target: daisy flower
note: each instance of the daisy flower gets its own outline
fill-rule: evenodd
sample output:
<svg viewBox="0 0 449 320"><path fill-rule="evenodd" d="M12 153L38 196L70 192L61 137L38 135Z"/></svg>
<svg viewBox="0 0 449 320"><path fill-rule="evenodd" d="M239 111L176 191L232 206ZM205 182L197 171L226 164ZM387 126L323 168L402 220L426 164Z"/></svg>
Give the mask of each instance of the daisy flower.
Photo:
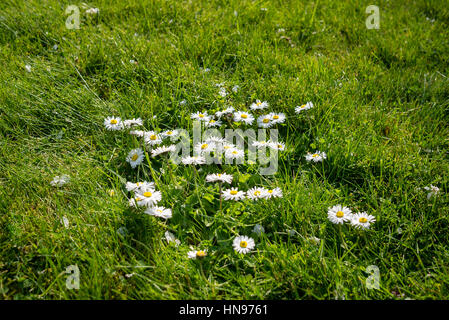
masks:
<svg viewBox="0 0 449 320"><path fill-rule="evenodd" d="M236 201L241 200L245 198L245 192L241 191L240 191L236 188L232 188L222 191L222 195L224 200L232 200Z"/></svg>
<svg viewBox="0 0 449 320"><path fill-rule="evenodd" d="M145 143L151 145L156 145L162 143L162 139L160 135L153 131L148 131L150 132L145 132L144 137Z"/></svg>
<svg viewBox="0 0 449 320"><path fill-rule="evenodd" d="M223 123L219 120L210 119L208 122L205 122L205 126L208 128L215 127L220 127L222 124Z"/></svg>
<svg viewBox="0 0 449 320"><path fill-rule="evenodd" d="M234 87L233 85L232 91L235 93L237 93L239 88L241 88L237 85L235 85Z"/></svg>
<svg viewBox="0 0 449 320"><path fill-rule="evenodd" d="M257 187L253 187L246 192L248 198L252 200L256 200L266 198L266 195L267 191L265 188Z"/></svg>
<svg viewBox="0 0 449 320"><path fill-rule="evenodd" d="M273 142L269 141L268 144L271 149L273 149L283 151L285 150L285 144L280 142Z"/></svg>
<svg viewBox="0 0 449 320"><path fill-rule="evenodd" d="M298 106L295 108L295 112L298 113L302 112L301 111L310 109L314 107L314 106L312 102L307 102L307 103L300 106Z"/></svg>
<svg viewBox="0 0 449 320"><path fill-rule="evenodd" d="M87 14L92 14L90 15L97 14L99 13L99 9L97 8L91 8L89 9L88 9L84 12Z"/></svg>
<svg viewBox="0 0 449 320"><path fill-rule="evenodd" d="M144 199L138 196L134 196L134 197L129 199L129 206L134 207L141 206L143 205L142 200Z"/></svg>
<svg viewBox="0 0 449 320"><path fill-rule="evenodd" d="M324 161L322 160L327 158L327 156L325 152L315 151L315 153L307 153L307 155L305 155L306 160L310 162L310 161L317 162Z"/></svg>
<svg viewBox="0 0 449 320"><path fill-rule="evenodd" d="M264 101L264 102L259 101L261 100L256 100L256 102L251 104L250 107L253 110L258 110L267 108L269 106L268 102Z"/></svg>
<svg viewBox="0 0 449 320"><path fill-rule="evenodd" d="M60 187L69 182L70 178L68 175L64 175L60 176L55 176L51 182L49 183L53 186L57 186Z"/></svg>
<svg viewBox="0 0 449 320"><path fill-rule="evenodd" d="M375 222L375 217L366 213L367 212L360 212L362 213L357 213L352 215L351 224L355 227L363 229L367 229L369 228L371 224Z"/></svg>
<svg viewBox="0 0 449 320"><path fill-rule="evenodd" d="M174 152L176 150L176 146L174 145L169 145L171 146L167 146L157 147L157 148L152 150L151 152L151 156L154 157L155 157L162 154L170 152Z"/></svg>
<svg viewBox="0 0 449 320"><path fill-rule="evenodd" d="M429 199L433 196L437 196L440 191L441 190L437 187L432 185L429 186L431 187L424 187L425 190L430 191L427 195L427 199Z"/></svg>
<svg viewBox="0 0 449 320"><path fill-rule="evenodd" d="M260 149L268 146L269 148L269 142L265 141L254 141L252 144L252 146L254 146L258 149Z"/></svg>
<svg viewBox="0 0 449 320"><path fill-rule="evenodd" d="M258 117L257 122L259 127L263 128L267 128L271 127L274 123L272 120L272 119L271 115L267 114L268 115L263 115Z"/></svg>
<svg viewBox="0 0 449 320"><path fill-rule="evenodd" d="M192 250L187 253L189 259L205 258L203 257L207 256L207 250Z"/></svg>
<svg viewBox="0 0 449 320"><path fill-rule="evenodd" d="M215 115L217 118L221 118L224 115L232 114L235 110L234 107L231 106L224 110L216 112Z"/></svg>
<svg viewBox="0 0 449 320"><path fill-rule="evenodd" d="M228 159L240 159L244 158L244 154L245 155L243 150L235 148L230 148L225 151L225 157Z"/></svg>
<svg viewBox="0 0 449 320"><path fill-rule="evenodd" d="M249 237L245 236L238 236L234 239L233 243L233 247L236 252L245 254L249 252L255 247L255 243L253 239Z"/></svg>
<svg viewBox="0 0 449 320"><path fill-rule="evenodd" d="M281 123L285 122L286 118L285 114L283 113L270 113L269 115L273 124Z"/></svg>
<svg viewBox="0 0 449 320"><path fill-rule="evenodd" d="M205 157L201 156L189 156L182 158L182 163L185 165L199 165L207 163Z"/></svg>
<svg viewBox="0 0 449 320"><path fill-rule="evenodd" d="M234 113L234 121L237 122L243 122L246 124L252 124L254 120L254 116L246 112L239 111Z"/></svg>
<svg viewBox="0 0 449 320"><path fill-rule="evenodd" d="M195 120L206 121L206 122L210 121L211 117L211 116L208 115L207 112L196 112L191 114L191 119Z"/></svg>
<svg viewBox="0 0 449 320"><path fill-rule="evenodd" d="M226 152L228 150L234 149L237 147L234 144L225 142L222 145L222 149Z"/></svg>
<svg viewBox="0 0 449 320"><path fill-rule="evenodd" d="M340 205L336 205L328 209L328 218L332 223L337 224L342 224L347 221L351 221L352 217L352 213L350 209L346 207L344 207Z"/></svg>
<svg viewBox="0 0 449 320"><path fill-rule="evenodd" d="M104 120L104 124L107 130L109 130L114 131L123 129L123 124L120 117L108 117Z"/></svg>
<svg viewBox="0 0 449 320"><path fill-rule="evenodd" d="M217 174L210 174L206 176L206 181L209 182L224 182L230 184L232 183L233 176L229 174L223 173L219 173Z"/></svg>
<svg viewBox="0 0 449 320"><path fill-rule="evenodd" d="M142 126L143 124L143 122L141 118L139 118L135 119L125 120L123 121L124 127L129 128L135 126Z"/></svg>
<svg viewBox="0 0 449 320"><path fill-rule="evenodd" d="M177 130L167 130L161 133L162 138L173 137L175 137L179 135L179 131Z"/></svg>
<svg viewBox="0 0 449 320"><path fill-rule="evenodd" d="M168 219L172 217L172 211L171 209L160 206L153 206L155 207L150 207L145 210L145 213L151 215L165 219Z"/></svg>
<svg viewBox="0 0 449 320"><path fill-rule="evenodd" d="M132 135L138 136L139 137L143 137L145 135L145 131L141 130L131 130L133 131L128 132Z"/></svg>
<svg viewBox="0 0 449 320"><path fill-rule="evenodd" d="M224 139L220 137L214 136L210 136L212 137L208 137L205 139L205 143L211 143L217 145L222 144L226 142L225 139Z"/></svg>
<svg viewBox="0 0 449 320"><path fill-rule="evenodd" d="M282 188L277 187L273 189L270 189L266 190L265 197L266 199L275 198L281 198L283 197L283 193L281 189Z"/></svg>
<svg viewBox="0 0 449 320"><path fill-rule="evenodd" d="M126 182L126 187L127 191L138 191L142 188L154 188L155 185L154 182L150 182L145 181L141 182L134 183L130 182Z"/></svg>
<svg viewBox="0 0 449 320"><path fill-rule="evenodd" d="M153 206L154 206L162 199L161 192L159 191L155 191L155 189L150 187L143 187L145 188L140 188L140 189L136 194L135 198L137 202L138 205Z"/></svg>
<svg viewBox="0 0 449 320"><path fill-rule="evenodd" d="M201 142L194 146L194 153L196 154L200 154L209 153L215 150L215 144L211 142L207 143L205 142Z"/></svg>
<svg viewBox="0 0 449 320"><path fill-rule="evenodd" d="M137 148L130 151L126 159L126 161L130 163L131 167L134 168L142 163L142 162L144 158L144 153L142 149L141 148Z"/></svg>

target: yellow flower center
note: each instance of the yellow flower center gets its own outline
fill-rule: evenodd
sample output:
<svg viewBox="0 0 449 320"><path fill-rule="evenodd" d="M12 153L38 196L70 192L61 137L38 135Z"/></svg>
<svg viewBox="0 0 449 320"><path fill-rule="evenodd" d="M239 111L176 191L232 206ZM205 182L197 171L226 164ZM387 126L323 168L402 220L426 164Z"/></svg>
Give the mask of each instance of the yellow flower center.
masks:
<svg viewBox="0 0 449 320"><path fill-rule="evenodd" d="M201 149L206 149L208 146L208 144L202 144L201 147Z"/></svg>
<svg viewBox="0 0 449 320"><path fill-rule="evenodd" d="M267 118L265 118L261 121L264 123L268 123L270 120Z"/></svg>
<svg viewBox="0 0 449 320"><path fill-rule="evenodd" d="M113 124L117 124L118 121L115 119L113 119L109 121L111 122L109 123Z"/></svg>
<svg viewBox="0 0 449 320"><path fill-rule="evenodd" d="M232 195L237 195L238 191L234 190L231 190L230 193Z"/></svg>
<svg viewBox="0 0 449 320"><path fill-rule="evenodd" d="M246 119L248 116L249 115L243 114L242 113L241 118Z"/></svg>
<svg viewBox="0 0 449 320"><path fill-rule="evenodd" d="M143 194L145 197L151 197L152 195L152 193L148 191Z"/></svg>
<svg viewBox="0 0 449 320"><path fill-rule="evenodd" d="M217 121L213 120L210 120L210 123L215 123Z"/></svg>
<svg viewBox="0 0 449 320"><path fill-rule="evenodd" d="M201 258L206 256L206 252L202 250L200 250L196 252L196 256L200 258Z"/></svg>
<svg viewBox="0 0 449 320"><path fill-rule="evenodd" d="M279 144L277 145L279 149L282 149L283 146Z"/></svg>
<svg viewBox="0 0 449 320"><path fill-rule="evenodd" d="M365 217L361 217L360 219L359 217L359 222L362 223L367 223L368 221Z"/></svg>
<svg viewBox="0 0 449 320"><path fill-rule="evenodd" d="M231 152L233 153L231 154L235 154L234 155L239 153L235 150Z"/></svg>
<svg viewBox="0 0 449 320"><path fill-rule="evenodd" d="M319 155L315 153L315 154L312 155L312 157L316 158L316 157L320 156Z"/></svg>
<svg viewBox="0 0 449 320"><path fill-rule="evenodd" d="M171 131L168 131L166 134L170 135L174 132Z"/></svg>
<svg viewBox="0 0 449 320"><path fill-rule="evenodd" d="M248 244L246 241L241 241L240 244L241 249L242 248L246 248Z"/></svg>
<svg viewBox="0 0 449 320"><path fill-rule="evenodd" d="M273 118L274 119L276 120L280 118L279 117L278 115L274 115Z"/></svg>
<svg viewBox="0 0 449 320"><path fill-rule="evenodd" d="M138 157L138 154L134 154L131 159L133 160L131 161L136 161Z"/></svg>
<svg viewBox="0 0 449 320"><path fill-rule="evenodd" d="M258 196L262 193L258 190L254 192L254 195Z"/></svg>
<svg viewBox="0 0 449 320"><path fill-rule="evenodd" d="M305 103L304 105L301 105L300 107L301 109L306 107Z"/></svg>
<svg viewBox="0 0 449 320"><path fill-rule="evenodd" d="M232 147L228 145L226 145L222 148L226 149L230 149Z"/></svg>
<svg viewBox="0 0 449 320"><path fill-rule="evenodd" d="M273 194L273 190L269 189L271 190L266 191L271 194L272 192Z"/></svg>
<svg viewBox="0 0 449 320"><path fill-rule="evenodd" d="M157 138L157 136L153 134L153 135L150 136L151 141L152 140L156 140Z"/></svg>
<svg viewBox="0 0 449 320"><path fill-rule="evenodd" d="M258 106L262 105L262 102L258 102L256 103Z"/></svg>
<svg viewBox="0 0 449 320"><path fill-rule="evenodd" d="M205 116L203 114L199 114L198 116L199 118L203 118Z"/></svg>
<svg viewBox="0 0 449 320"><path fill-rule="evenodd" d="M136 197L135 200L137 201L141 201L142 199L138 197Z"/></svg>
<svg viewBox="0 0 449 320"><path fill-rule="evenodd" d="M218 173L218 177L221 177L222 176L221 172L219 175Z"/></svg>
<svg viewBox="0 0 449 320"><path fill-rule="evenodd" d="M342 218L344 215L345 214L341 211L338 211L336 214L336 215L338 218Z"/></svg>

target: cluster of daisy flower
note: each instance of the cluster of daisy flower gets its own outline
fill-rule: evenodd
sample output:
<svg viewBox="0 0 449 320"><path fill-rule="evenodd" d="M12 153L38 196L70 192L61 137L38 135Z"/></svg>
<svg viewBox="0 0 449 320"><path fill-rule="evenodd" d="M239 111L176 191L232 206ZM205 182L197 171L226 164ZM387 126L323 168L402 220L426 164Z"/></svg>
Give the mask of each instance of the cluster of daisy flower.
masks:
<svg viewBox="0 0 449 320"><path fill-rule="evenodd" d="M368 229L372 223L376 221L375 217L364 212L356 213L352 213L351 209L340 205L336 205L328 209L328 218L332 223L337 224L342 224L348 221L353 227L364 229Z"/></svg>
<svg viewBox="0 0 449 320"><path fill-rule="evenodd" d="M224 200L230 200L237 201L245 199L256 200L263 199L280 198L283 196L282 191L279 187L272 189L266 189L262 187L254 187L246 191L237 190L239 188L230 188L221 192Z"/></svg>
<svg viewBox="0 0 449 320"><path fill-rule="evenodd" d="M216 157L223 155L227 159L233 160L234 159L243 159L245 154L243 149L240 149L235 145L226 141L225 139L217 137L210 137L201 142L197 143L194 147L194 156L187 156L182 159L182 163L186 165L200 165L206 163L205 155L213 155Z"/></svg>
<svg viewBox="0 0 449 320"><path fill-rule="evenodd" d="M222 119L223 117L228 120L231 120L238 123L242 123L248 125L252 125L255 120L256 119L254 115L246 111L237 111L232 106L221 111L217 111L214 115L210 115L206 112L197 112L191 114L191 119L200 121L204 122L205 127L209 128L214 127L219 127L223 125ZM271 113L264 115L259 116L257 119L257 123L259 127L264 128L269 128L277 124L285 122L286 118L285 113L279 113L271 112ZM268 102L258 100L250 105L250 109L255 111L264 109L269 106Z"/></svg>
<svg viewBox="0 0 449 320"><path fill-rule="evenodd" d="M162 206L158 206L158 203L162 200L162 196L161 192L156 190L154 182L143 181L135 183L129 182L126 183L126 190L135 194L131 197L129 201L129 205L133 207L146 207L145 213L151 215L165 219L168 219L172 217L172 210L168 208Z"/></svg>
<svg viewBox="0 0 449 320"><path fill-rule="evenodd" d="M226 122L234 122L251 125L256 121L258 128L270 128L287 120L284 113L271 112L264 114L256 114L261 111L270 107L267 101L256 100L248 108L255 114L245 111L237 111L232 106L209 115L207 111L191 113L191 119L201 121L206 128L219 128ZM138 130L134 127L143 126L141 118L124 120L119 117L108 117L103 121L107 130L114 131L129 129L129 134L142 138L146 146L151 152L152 158L175 151L176 145L164 145L164 139L178 137L179 132L175 130L167 130L162 132ZM236 186L223 190L221 188L223 183L232 184L233 175L225 173L210 173L204 178L208 183L219 182L220 210L222 205L222 200L229 201L249 200L253 201L284 197L282 189L278 187L270 189L256 186L246 191L239 190ZM133 196L129 200L129 205L133 207L145 207L145 213L151 215L165 219L172 218L172 210L159 205L162 198L161 192L156 190L154 182L143 181L135 183L131 182L126 183L127 192L132 192ZM226 159L241 159L245 157L245 151L222 138L211 136L194 145L194 155L181 158L183 165L201 165L206 164L206 155L217 157L223 154ZM362 213L353 215L348 208L337 206L329 209L328 217L333 223L342 223L350 220L354 225L366 228L374 221L374 217ZM236 252L246 254L255 248L255 240L245 235L239 235L233 239L232 246ZM135 148L130 151L125 160L135 169L145 159L146 153L142 148ZM285 143L269 140L267 141L255 141L251 144L258 149L268 148L285 151ZM327 157L325 152L318 151L305 155L306 160L316 162L323 161ZM207 249L192 249L187 254L188 258L194 259L203 258L209 254ZM165 234L166 240L180 246L180 241L168 230ZM309 102L304 105L296 107L295 112L297 113L313 108L313 103ZM218 84L220 96L224 98L228 95L226 88L222 84ZM264 231L261 225L255 225L253 232L259 235ZM239 86L235 86L232 91L237 92ZM180 104L186 104L185 99Z"/></svg>

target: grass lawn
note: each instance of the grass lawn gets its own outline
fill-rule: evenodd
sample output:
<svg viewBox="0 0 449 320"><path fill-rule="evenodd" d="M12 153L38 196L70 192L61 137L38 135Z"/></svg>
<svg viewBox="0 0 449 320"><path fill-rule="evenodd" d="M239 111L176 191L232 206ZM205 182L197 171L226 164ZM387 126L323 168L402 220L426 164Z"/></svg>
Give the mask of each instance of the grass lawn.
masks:
<svg viewBox="0 0 449 320"><path fill-rule="evenodd" d="M0 2L0 299L449 299L449 152L449 1L327 1L215 1L136 0L81 2L46 0L4 0ZM163 157L153 157L143 138L129 133L129 129L108 131L104 123L106 117L141 118L144 126L134 129L159 132L182 128L192 133L194 124L190 114L201 111L211 115L230 106L256 116L252 126L228 120L218 130L258 128L257 117L272 112L286 114L285 122L274 125L286 149L278 153L278 168L274 175L260 175L258 163L189 166L168 161ZM144 208L130 206L126 182L152 181L163 198L157 205L173 210L169 220L146 214ZM221 211L219 183L205 182L208 174L225 172L232 175L234 181L221 187L247 191L254 187L280 188L283 196L257 200L223 201ZM347 223L335 224L328 217L328 209L340 205L376 217L367 230ZM256 246L246 254L235 252L233 242L238 234L253 238ZM372 4L379 6L379 29L368 29L366 8ZM143 162L134 169L126 160L129 151L138 147L145 151ZM70 4L79 8L80 29L69 29L75 11L65 12ZM322 162L306 161L306 154L318 150L327 153ZM69 289L74 273L68 273L72 265L79 270L79 289ZM67 175L70 179L65 185L52 186L53 177ZM268 101L269 107L263 110L250 109L255 100ZM207 250L207 256L189 259L189 250ZM312 101L313 108L296 113L295 108ZM165 239L167 230L179 240L179 244ZM262 226L265 232L254 233L256 224ZM100 8L98 13L85 13L88 8ZM439 192L425 189L435 185Z"/></svg>

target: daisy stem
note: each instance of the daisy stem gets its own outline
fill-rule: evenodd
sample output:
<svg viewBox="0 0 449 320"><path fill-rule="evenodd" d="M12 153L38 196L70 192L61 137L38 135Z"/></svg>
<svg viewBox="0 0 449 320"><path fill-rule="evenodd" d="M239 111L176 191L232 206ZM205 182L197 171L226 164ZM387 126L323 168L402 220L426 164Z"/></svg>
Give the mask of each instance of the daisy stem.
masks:
<svg viewBox="0 0 449 320"><path fill-rule="evenodd" d="M196 192L200 206L205 213L207 213L203 206L199 192L198 182L199 176L199 174L195 166L196 165L192 165L193 168L195 173L195 177L194 179Z"/></svg>
<svg viewBox="0 0 449 320"><path fill-rule="evenodd" d="M344 238L342 230L342 225L340 224L338 225L339 233L340 237L344 248L347 249L347 245Z"/></svg>
<svg viewBox="0 0 449 320"><path fill-rule="evenodd" d="M222 210L222 184L223 183L219 182L219 187L220 203L220 213Z"/></svg>
<svg viewBox="0 0 449 320"><path fill-rule="evenodd" d="M150 169L151 175L153 179L159 190L161 190L156 174L153 169L151 163L148 153L145 147L144 149L145 155L148 165Z"/></svg>
<svg viewBox="0 0 449 320"><path fill-rule="evenodd" d="M171 181L174 182L175 185L177 185L176 179L175 178L173 174L173 171L171 165L170 160L168 155L163 156L165 157L165 163L168 168L169 173L171 178Z"/></svg>

